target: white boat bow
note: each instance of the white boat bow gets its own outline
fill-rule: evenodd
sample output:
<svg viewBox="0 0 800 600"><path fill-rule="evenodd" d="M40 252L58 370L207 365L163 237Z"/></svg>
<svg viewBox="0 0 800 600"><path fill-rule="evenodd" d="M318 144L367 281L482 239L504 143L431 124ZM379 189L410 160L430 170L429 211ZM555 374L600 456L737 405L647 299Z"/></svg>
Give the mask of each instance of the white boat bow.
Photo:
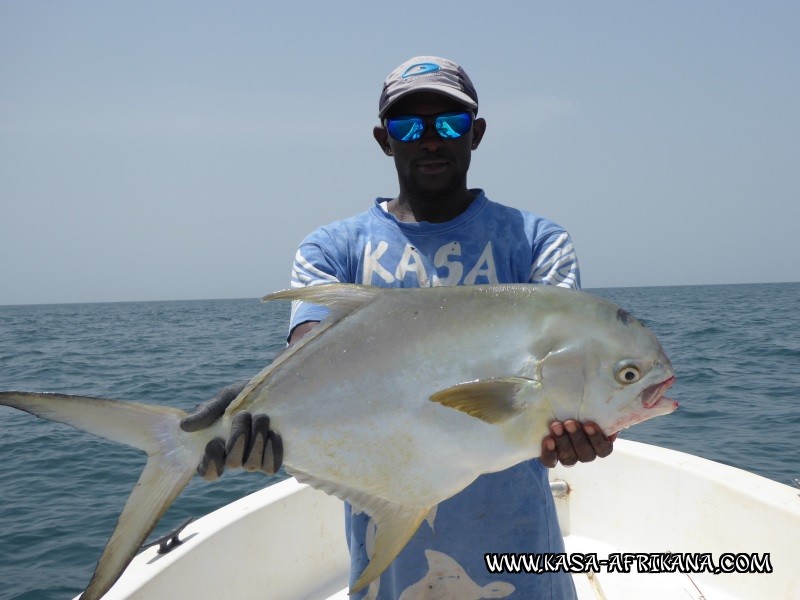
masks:
<svg viewBox="0 0 800 600"><path fill-rule="evenodd" d="M800 534L800 490L735 468L679 452L619 439L611 457L588 464L551 469L551 481L568 555L625 560L632 566L630 573L612 572L611 566L573 575L580 599L686 599L703 600L800 598L800 562L796 555ZM181 534L182 545L160 556L154 546L140 553L105 597L109 600L129 600L158 598L308 600L347 600L349 559L344 534L342 501L289 479L249 495L189 524ZM677 553L683 562L694 561L701 572L708 565L738 568L769 565L771 573L638 572L637 566L668 570Z"/></svg>

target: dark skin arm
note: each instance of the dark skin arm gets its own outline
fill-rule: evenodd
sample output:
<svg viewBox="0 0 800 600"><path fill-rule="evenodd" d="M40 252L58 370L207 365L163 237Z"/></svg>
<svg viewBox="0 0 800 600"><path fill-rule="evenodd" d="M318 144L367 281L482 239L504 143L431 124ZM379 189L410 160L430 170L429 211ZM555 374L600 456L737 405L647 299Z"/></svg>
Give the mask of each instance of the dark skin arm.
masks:
<svg viewBox="0 0 800 600"><path fill-rule="evenodd" d="M292 331L289 339L288 346L290 347L300 340L304 336L315 327L319 324L319 321L307 321L295 327Z"/></svg>
<svg viewBox="0 0 800 600"><path fill-rule="evenodd" d="M564 422L554 422L550 424L550 434L542 440L540 460L543 465L552 468L559 462L566 466L571 466L579 462L590 462L597 458L603 458L611 454L613 447L613 443L618 435L605 436L597 424L591 421L581 423L575 420L570 419ZM299 325L292 331L289 342L289 347L297 342L317 325L318 321L309 321Z"/></svg>

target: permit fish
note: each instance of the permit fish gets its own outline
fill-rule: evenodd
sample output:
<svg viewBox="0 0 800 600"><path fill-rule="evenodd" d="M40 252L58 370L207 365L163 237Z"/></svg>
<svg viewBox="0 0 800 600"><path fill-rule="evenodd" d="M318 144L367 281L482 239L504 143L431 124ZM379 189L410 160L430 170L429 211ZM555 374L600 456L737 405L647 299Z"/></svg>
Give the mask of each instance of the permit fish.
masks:
<svg viewBox="0 0 800 600"><path fill-rule="evenodd" d="M551 421L573 419L595 421L607 435L639 422L675 411L678 402L663 396L674 380L672 365L655 335L634 317L611 302L583 292L529 284L393 289L347 284L327 284L272 293L261 300L300 300L327 306L331 312L323 322L253 378L216 422L201 431L184 432L178 424L187 413L176 408L52 393L2 392L0 403L146 451L147 464L128 499L82 599L97 600L114 584L166 510L195 474L207 443L215 437L227 438L234 415L241 410L269 414L272 428L283 438L284 469L299 480L344 500L373 517L377 527L372 558L351 589L357 592L378 577L402 549L434 506L465 488L481 474L500 471L537 456Z"/></svg>

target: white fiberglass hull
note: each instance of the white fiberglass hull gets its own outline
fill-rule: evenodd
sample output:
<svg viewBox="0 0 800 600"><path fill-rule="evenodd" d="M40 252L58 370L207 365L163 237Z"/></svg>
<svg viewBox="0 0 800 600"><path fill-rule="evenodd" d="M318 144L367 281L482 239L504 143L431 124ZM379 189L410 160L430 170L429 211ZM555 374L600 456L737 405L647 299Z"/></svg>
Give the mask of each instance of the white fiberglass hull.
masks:
<svg viewBox="0 0 800 600"><path fill-rule="evenodd" d="M612 566L573 575L580 599L640 599L681 598L703 600L739 599L800 599L800 571L796 551L800 535L800 491L747 472L682 453L619 439L611 457L588 464L550 470L554 487L561 526L568 554L581 553L583 560L617 560L617 567L629 564L631 573L611 572ZM349 562L344 535L343 508L339 500L289 479L243 498L188 525L180 536L184 543L166 555L158 555L152 547L139 554L105 598L109 600L151 599L160 597L313 600L346 600ZM637 565L667 571L676 559L662 556L680 553L683 564L695 562L695 571L717 566L746 567L748 561L771 568L772 573L637 572Z"/></svg>

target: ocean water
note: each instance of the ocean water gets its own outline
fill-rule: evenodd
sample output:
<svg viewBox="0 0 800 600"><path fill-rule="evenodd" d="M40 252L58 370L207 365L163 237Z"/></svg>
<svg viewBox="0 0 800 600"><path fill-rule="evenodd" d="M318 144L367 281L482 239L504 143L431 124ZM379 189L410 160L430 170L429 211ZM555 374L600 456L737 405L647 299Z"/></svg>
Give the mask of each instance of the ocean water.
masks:
<svg viewBox="0 0 800 600"><path fill-rule="evenodd" d="M682 404L676 413L625 430L622 437L680 450L738 467L786 484L800 474L800 283L597 289L591 291L619 303L655 331L672 360L678 380L668 393ZM0 306L0 390L49 391L141 401L189 409L225 385L254 375L283 348L289 304L261 304L256 300L201 301L15 306ZM144 454L8 408L0 408L0 599L70 599L85 587L122 507L143 466ZM200 516L274 481L262 474L230 473L211 485L195 478L160 523L153 535L161 535L189 516Z"/></svg>

